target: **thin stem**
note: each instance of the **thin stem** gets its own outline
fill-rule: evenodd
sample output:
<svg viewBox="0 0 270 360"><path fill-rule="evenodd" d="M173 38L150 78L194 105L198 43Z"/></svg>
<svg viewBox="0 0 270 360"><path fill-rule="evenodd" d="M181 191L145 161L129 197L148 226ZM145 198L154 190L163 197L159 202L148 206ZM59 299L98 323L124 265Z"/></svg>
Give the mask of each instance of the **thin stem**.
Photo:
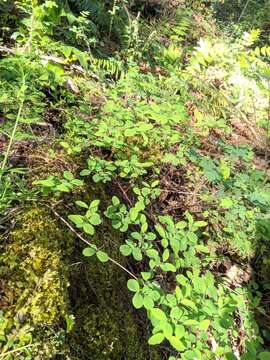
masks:
<svg viewBox="0 0 270 360"><path fill-rule="evenodd" d="M21 69L23 74L22 79L22 84L21 88L19 92L22 91L21 98L22 96L21 100L17 114L16 119L8 145L7 149L5 153L4 159L2 163L0 175L0 181L1 181L3 174L3 172L6 166L11 148L16 132L19 121L20 120L23 107L25 99L24 92L25 94L25 74L24 74L22 69Z"/></svg>
<svg viewBox="0 0 270 360"><path fill-rule="evenodd" d="M78 233L61 215L55 210L51 207L46 204L43 204L52 211L56 216L58 218L74 233L77 237L89 246L91 247L94 245L92 244ZM132 273L118 262L110 257L108 257L108 260L123 270L135 279L138 280L138 278Z"/></svg>
<svg viewBox="0 0 270 360"><path fill-rule="evenodd" d="M239 23L244 14L245 11L250 1L251 0L247 0L247 1L238 19L238 23Z"/></svg>
<svg viewBox="0 0 270 360"><path fill-rule="evenodd" d="M110 24L109 29L109 42L110 40L112 31L112 27L113 25L114 19L116 12L116 10L117 0L114 0L112 9L111 14Z"/></svg>
<svg viewBox="0 0 270 360"><path fill-rule="evenodd" d="M35 346L33 345L35 344L31 344L24 346L7 352L6 352L2 354L0 354L0 358L3 359L5 357L9 355L20 351L20 352L25 349L28 348Z"/></svg>

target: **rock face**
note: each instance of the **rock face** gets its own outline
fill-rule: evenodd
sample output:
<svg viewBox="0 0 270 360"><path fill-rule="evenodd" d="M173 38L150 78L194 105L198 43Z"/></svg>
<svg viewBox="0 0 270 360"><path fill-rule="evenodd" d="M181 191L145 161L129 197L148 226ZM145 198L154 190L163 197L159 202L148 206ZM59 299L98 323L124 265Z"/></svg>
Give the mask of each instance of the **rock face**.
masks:
<svg viewBox="0 0 270 360"><path fill-rule="evenodd" d="M123 359L132 360L149 358L151 352L151 359L161 359L157 352L152 353L147 347L146 334L141 330L146 328L144 314L135 319L126 285L126 275L112 265L99 263L95 258L83 258L81 252L83 245L58 223L46 209L35 206L23 210L17 216L17 223L1 250L1 307L4 313L0 315L0 330L4 337L3 344L7 344L7 340L13 340L15 346L3 348L2 353L25 346L24 350L16 354L16 359L64 359L81 360L85 359L98 360L106 359L115 360ZM113 231L105 222L97 231L94 241L99 245L103 245L115 259L119 260L119 243L123 242L122 235Z"/></svg>

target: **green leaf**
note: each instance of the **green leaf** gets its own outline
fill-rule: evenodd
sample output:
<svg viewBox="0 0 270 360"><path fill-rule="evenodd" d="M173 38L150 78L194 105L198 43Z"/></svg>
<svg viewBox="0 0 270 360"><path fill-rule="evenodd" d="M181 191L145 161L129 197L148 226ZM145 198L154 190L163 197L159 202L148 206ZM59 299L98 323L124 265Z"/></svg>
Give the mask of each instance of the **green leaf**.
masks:
<svg viewBox="0 0 270 360"><path fill-rule="evenodd" d="M129 279L127 283L127 286L130 291L134 292L138 292L140 289L140 287L138 281L134 279Z"/></svg>
<svg viewBox="0 0 270 360"><path fill-rule="evenodd" d="M197 308L194 302L188 299L184 299L180 302L184 305L187 306L196 311L197 311Z"/></svg>
<svg viewBox="0 0 270 360"><path fill-rule="evenodd" d="M64 171L63 176L65 179L70 181L74 179L74 178L73 174L69 171Z"/></svg>
<svg viewBox="0 0 270 360"><path fill-rule="evenodd" d="M150 279L151 277L151 272L141 272L142 278L146 281Z"/></svg>
<svg viewBox="0 0 270 360"><path fill-rule="evenodd" d="M165 321L161 323L161 327L165 336L165 337L169 339L172 335L173 333L173 329L169 322Z"/></svg>
<svg viewBox="0 0 270 360"><path fill-rule="evenodd" d="M82 253L84 256L89 257L93 256L96 252L96 249L92 247L88 247L84 249Z"/></svg>
<svg viewBox="0 0 270 360"><path fill-rule="evenodd" d="M153 188L159 185L160 181L158 180L156 180L152 182L151 187L152 188Z"/></svg>
<svg viewBox="0 0 270 360"><path fill-rule="evenodd" d="M169 259L170 253L168 249L165 249L163 253L162 258L163 262L165 262Z"/></svg>
<svg viewBox="0 0 270 360"><path fill-rule="evenodd" d="M70 147L70 145L66 142L60 142L60 144L63 148L67 148L66 149Z"/></svg>
<svg viewBox="0 0 270 360"><path fill-rule="evenodd" d="M152 316L158 320L163 321L167 320L166 314L161 309L157 308L153 308L152 310L151 308L151 316Z"/></svg>
<svg viewBox="0 0 270 360"><path fill-rule="evenodd" d="M84 223L83 218L81 215L68 215L69 220L70 220L74 223L75 223L77 227L81 228L82 227Z"/></svg>
<svg viewBox="0 0 270 360"><path fill-rule="evenodd" d="M196 244L195 248L197 252L206 253L204 254L210 253L210 249L206 246L201 244L197 245Z"/></svg>
<svg viewBox="0 0 270 360"><path fill-rule="evenodd" d="M142 253L140 249L141 248L135 247L137 248L133 248L132 253L133 256L135 260L140 261L143 259Z"/></svg>
<svg viewBox="0 0 270 360"><path fill-rule="evenodd" d="M156 227L155 228L156 230L162 238L166 238L166 233L163 227L159 224L158 224L154 226Z"/></svg>
<svg viewBox="0 0 270 360"><path fill-rule="evenodd" d="M209 328L210 324L210 320L207 319L202 321L199 323L199 329L202 330L207 330Z"/></svg>
<svg viewBox="0 0 270 360"><path fill-rule="evenodd" d="M154 249L150 249L146 251L146 255L150 258L153 258L154 259L158 257L158 251Z"/></svg>
<svg viewBox="0 0 270 360"><path fill-rule="evenodd" d="M90 223L95 226L99 225L102 222L99 214L97 213L93 213L89 219Z"/></svg>
<svg viewBox="0 0 270 360"><path fill-rule="evenodd" d="M136 128L131 128L133 129L126 129L124 133L124 134L126 137L130 137L136 135L137 131Z"/></svg>
<svg viewBox="0 0 270 360"><path fill-rule="evenodd" d="M134 221L132 222L136 221L137 217L138 217L138 213L139 213L138 209L134 207L135 208L131 208L129 212L130 217L131 221Z"/></svg>
<svg viewBox="0 0 270 360"><path fill-rule="evenodd" d="M84 182L83 181L78 179L75 179L71 181L72 184L76 186L83 186L84 184Z"/></svg>
<svg viewBox="0 0 270 360"><path fill-rule="evenodd" d="M261 352L259 355L259 360L270 360L270 352L263 351L265 352Z"/></svg>
<svg viewBox="0 0 270 360"><path fill-rule="evenodd" d="M168 240L166 239L162 239L161 244L163 247L163 248L167 248L169 244Z"/></svg>
<svg viewBox="0 0 270 360"><path fill-rule="evenodd" d="M187 236L190 241L192 245L195 245L196 244L198 240L198 235L197 237L196 233L189 231L187 234Z"/></svg>
<svg viewBox="0 0 270 360"><path fill-rule="evenodd" d="M143 306L144 300L143 296L138 292L136 292L132 299L132 302L134 306L136 309L140 309Z"/></svg>
<svg viewBox="0 0 270 360"><path fill-rule="evenodd" d="M98 206L100 202L101 201L97 199L95 201L94 199L91 203L90 202L89 209L92 209L98 207Z"/></svg>
<svg viewBox="0 0 270 360"><path fill-rule="evenodd" d="M142 237L140 233L136 232L132 232L131 234L132 238L134 238L136 240L142 240Z"/></svg>
<svg viewBox="0 0 270 360"><path fill-rule="evenodd" d="M232 207L233 205L233 200L231 198L227 197L225 198L223 198L220 203L220 207L226 209L228 209Z"/></svg>
<svg viewBox="0 0 270 360"><path fill-rule="evenodd" d="M91 224L87 223L85 223L84 225L83 223L83 228L84 232L90 235L94 235L95 231L93 226Z"/></svg>
<svg viewBox="0 0 270 360"><path fill-rule="evenodd" d="M172 318L174 318L178 320L180 319L182 313L181 313L179 308L178 307L174 307L171 309L170 316Z"/></svg>
<svg viewBox="0 0 270 360"><path fill-rule="evenodd" d="M175 295L178 302L182 297L182 292L179 286L177 285L175 288Z"/></svg>
<svg viewBox="0 0 270 360"><path fill-rule="evenodd" d="M54 187L55 185L55 180L53 179L48 179L44 180L37 180L32 183L34 184L43 185L47 187Z"/></svg>
<svg viewBox="0 0 270 360"><path fill-rule="evenodd" d="M72 46L64 45L59 49L67 59L68 58L69 58L72 52L72 48L73 50Z"/></svg>
<svg viewBox="0 0 270 360"><path fill-rule="evenodd" d="M194 224L195 227L204 227L208 225L208 223L204 221L196 221Z"/></svg>
<svg viewBox="0 0 270 360"><path fill-rule="evenodd" d="M148 340L148 344L151 345L157 345L161 343L163 342L161 341L163 341L165 337L163 333L159 333L152 335Z"/></svg>
<svg viewBox="0 0 270 360"><path fill-rule="evenodd" d="M183 325L179 325L179 324L175 326L175 334L178 339L182 339L180 338L184 337L185 333L185 327Z"/></svg>
<svg viewBox="0 0 270 360"><path fill-rule="evenodd" d="M181 221L176 224L176 229L181 230L183 230L187 225L188 224L184 221Z"/></svg>
<svg viewBox="0 0 270 360"><path fill-rule="evenodd" d="M80 172L80 176L87 176L91 174L91 171L89 169L85 169Z"/></svg>
<svg viewBox="0 0 270 360"><path fill-rule="evenodd" d="M198 325L198 321L191 319L189 319L185 321L184 324L184 325L189 326L197 326Z"/></svg>
<svg viewBox="0 0 270 360"><path fill-rule="evenodd" d="M175 336L172 336L168 339L173 348L174 348L178 351L182 351L186 350L186 348L180 340Z"/></svg>
<svg viewBox="0 0 270 360"><path fill-rule="evenodd" d="M153 299L149 296L145 296L143 300L143 306L148 310L153 308L154 307L154 303Z"/></svg>
<svg viewBox="0 0 270 360"><path fill-rule="evenodd" d="M63 184L60 184L56 186L56 189L62 192L69 192L70 190L70 188Z"/></svg>
<svg viewBox="0 0 270 360"><path fill-rule="evenodd" d="M115 207L119 206L120 202L121 201L117 198L119 197L113 196L112 198L112 202Z"/></svg>
<svg viewBox="0 0 270 360"><path fill-rule="evenodd" d="M125 244L120 246L120 251L123 256L129 256L132 252L132 248L128 245Z"/></svg>
<svg viewBox="0 0 270 360"><path fill-rule="evenodd" d="M174 265L170 263L163 263L165 264L161 264L160 267L163 271L168 272L168 271L175 272L176 272L176 269Z"/></svg>
<svg viewBox="0 0 270 360"><path fill-rule="evenodd" d="M76 201L76 203L75 201L76 205L80 206L80 207L88 209L88 206L85 202L81 201Z"/></svg>
<svg viewBox="0 0 270 360"><path fill-rule="evenodd" d="M103 263L107 262L109 259L109 258L108 254L102 251L98 251L96 254L98 259Z"/></svg>

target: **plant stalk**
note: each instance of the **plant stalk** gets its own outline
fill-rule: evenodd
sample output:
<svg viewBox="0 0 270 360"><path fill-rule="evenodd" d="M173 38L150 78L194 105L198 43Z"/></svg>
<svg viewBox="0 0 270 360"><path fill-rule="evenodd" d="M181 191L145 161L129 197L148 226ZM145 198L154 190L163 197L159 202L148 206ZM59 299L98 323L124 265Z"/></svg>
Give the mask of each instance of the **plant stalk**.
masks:
<svg viewBox="0 0 270 360"><path fill-rule="evenodd" d="M25 88L25 77L23 74L23 83L21 87L21 89L23 89L22 97L17 114L15 122L10 138L6 152L1 166L0 181L2 180L3 173L6 166L11 148L12 144L14 140L15 136L19 121L20 120L23 107L25 98L24 96Z"/></svg>

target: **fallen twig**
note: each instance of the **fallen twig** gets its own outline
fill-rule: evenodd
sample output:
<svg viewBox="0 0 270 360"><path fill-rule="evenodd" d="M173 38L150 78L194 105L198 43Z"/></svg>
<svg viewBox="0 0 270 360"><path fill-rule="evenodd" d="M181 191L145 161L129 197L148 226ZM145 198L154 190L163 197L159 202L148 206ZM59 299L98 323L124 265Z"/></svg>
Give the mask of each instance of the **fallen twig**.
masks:
<svg viewBox="0 0 270 360"><path fill-rule="evenodd" d="M82 66L73 63L69 64L67 64L65 59L63 58L50 55L38 54L40 55L40 59L46 61L50 61L56 64L62 65L70 70L76 71L82 74L86 74L91 76L91 77L96 80L100 80L96 74L87 72L86 71ZM15 55L16 53L22 51L20 52L26 53L25 49L20 48L14 49L3 46L0 46L0 52Z"/></svg>
<svg viewBox="0 0 270 360"><path fill-rule="evenodd" d="M54 209L48 205L47 204L43 204L52 211L56 217L62 221L77 237L89 246L92 247L93 245L80 234L70 225L68 221L67 221ZM138 278L132 273L118 262L110 257L108 257L108 260L126 272L135 279L138 280Z"/></svg>
<svg viewBox="0 0 270 360"><path fill-rule="evenodd" d="M26 349L27 348L33 347L36 344L30 344L23 346L19 348L9 351L6 352L2 354L0 354L0 359L3 359L9 355L12 354L19 352L21 352L21 351Z"/></svg>

